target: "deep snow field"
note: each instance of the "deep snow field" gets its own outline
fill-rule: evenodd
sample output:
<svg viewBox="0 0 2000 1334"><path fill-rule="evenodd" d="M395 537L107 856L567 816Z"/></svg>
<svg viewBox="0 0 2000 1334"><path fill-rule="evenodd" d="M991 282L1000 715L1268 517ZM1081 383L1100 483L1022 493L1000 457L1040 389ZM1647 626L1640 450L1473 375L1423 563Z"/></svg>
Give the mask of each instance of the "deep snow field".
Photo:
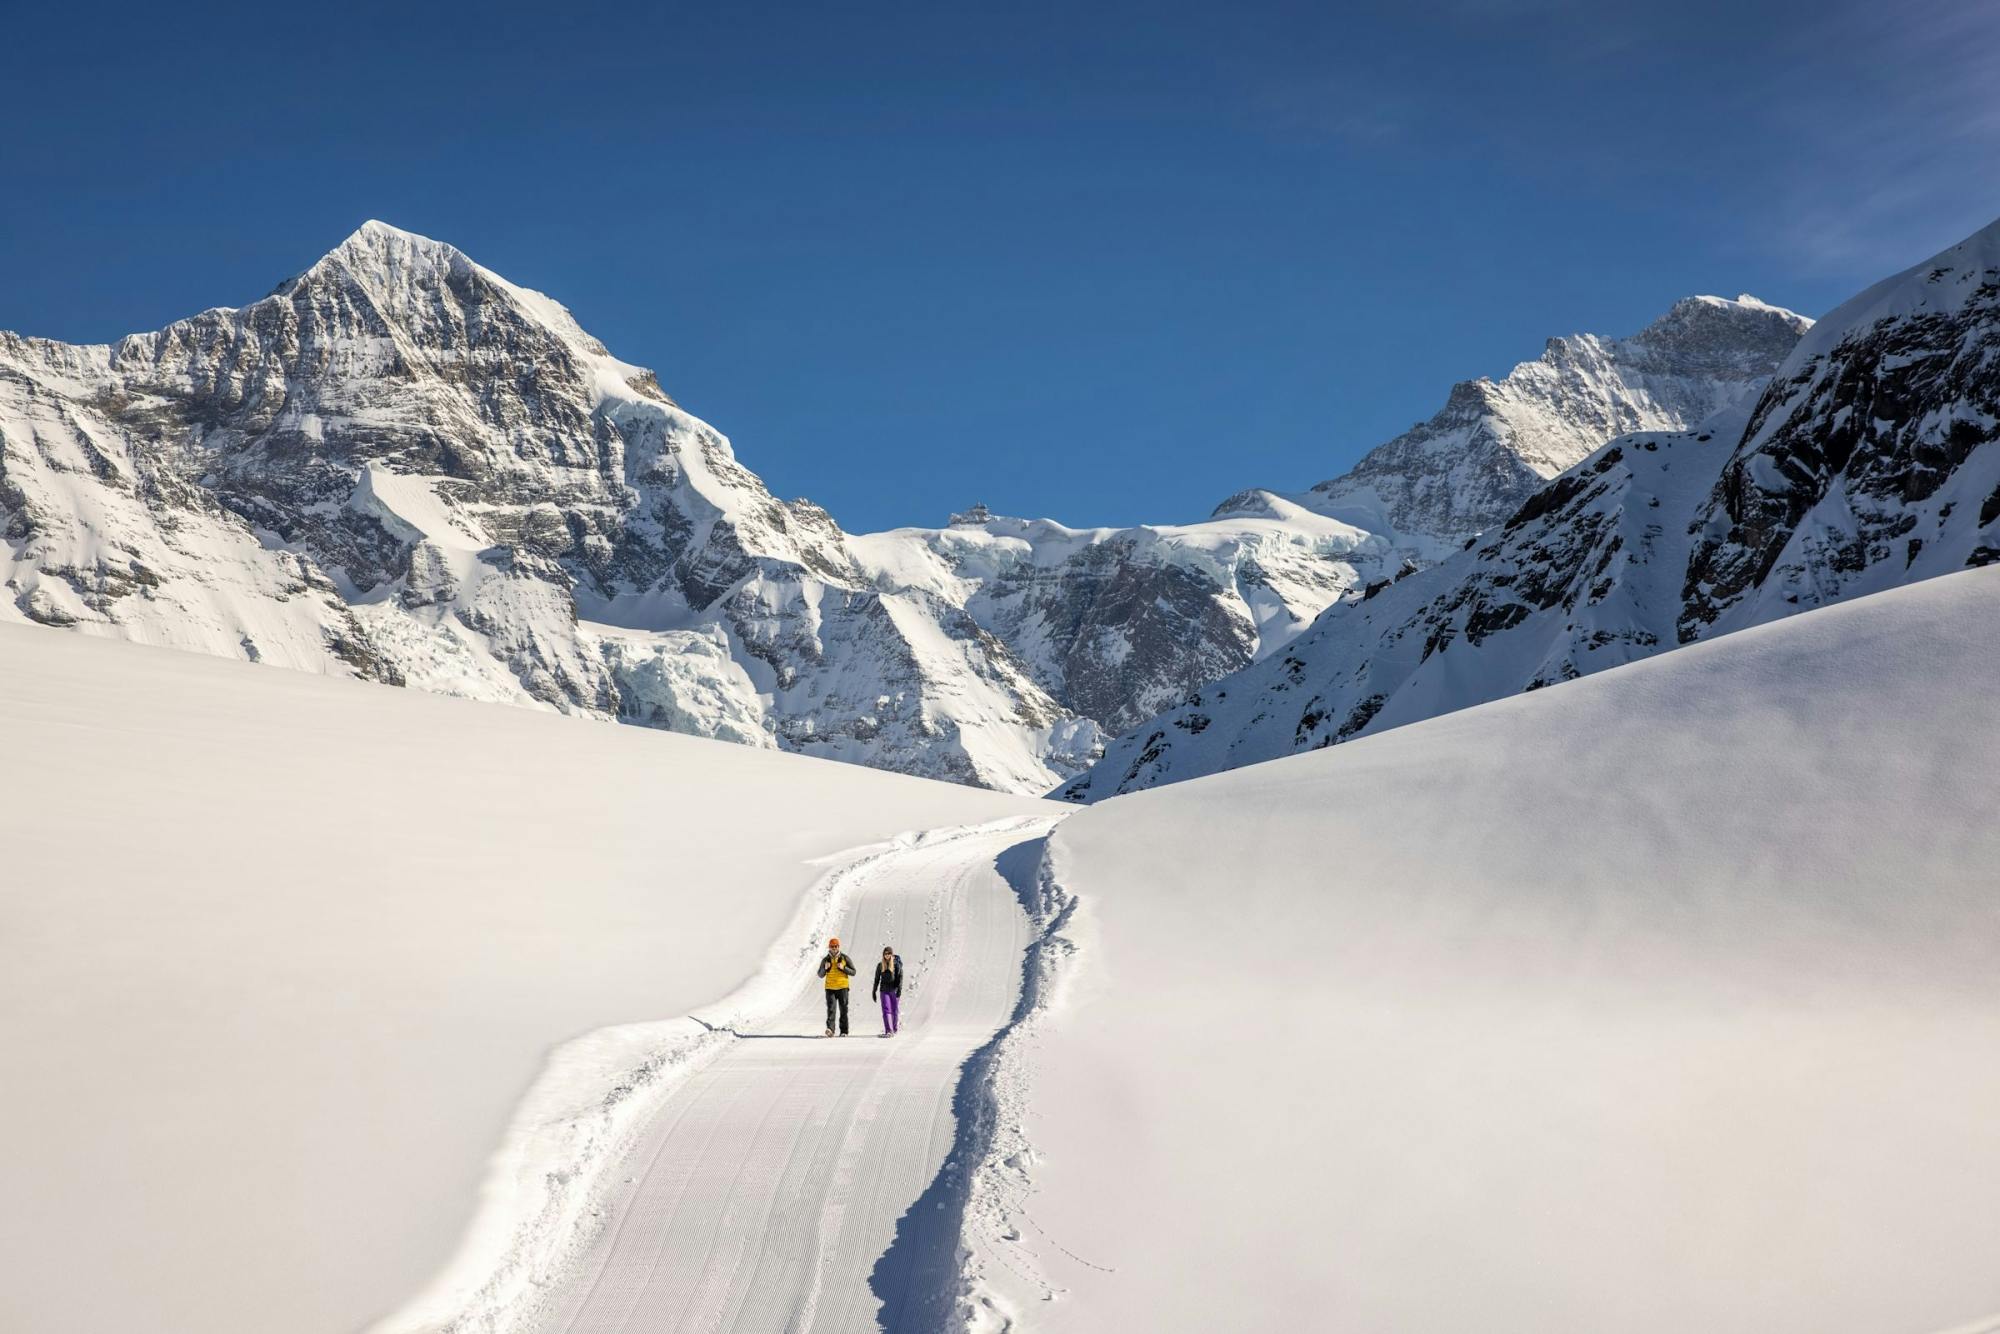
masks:
<svg viewBox="0 0 2000 1334"><path fill-rule="evenodd" d="M985 1221L985 1298L1035 1330L1643 1331L1766 1334L1922 1334L2000 1313L2000 716L2000 569L1936 579L1339 747L1101 803L1060 825L1050 845L1054 877L1077 898L1048 1008L1012 1045L1013 1107L1038 1155L1025 1177L988 1166L1014 1204Z"/></svg>
<svg viewBox="0 0 2000 1334"><path fill-rule="evenodd" d="M850 852L912 830L1037 814L1050 808L1031 800L645 729L616 727L27 628L0 626L0 1048L7 1066L0 1130L9 1162L0 1200L0 1330L25 1334L304 1334L358 1330L425 1292L460 1247L497 1145L510 1146L488 1187L499 1215L543 1205L534 1164L577 1147L524 1138L521 1117L602 1099L594 1082L688 1038L667 1024L604 1035L565 1051L567 1084L537 1085L552 1047L601 1027L687 1014L745 985L794 926L805 949L812 885Z"/></svg>

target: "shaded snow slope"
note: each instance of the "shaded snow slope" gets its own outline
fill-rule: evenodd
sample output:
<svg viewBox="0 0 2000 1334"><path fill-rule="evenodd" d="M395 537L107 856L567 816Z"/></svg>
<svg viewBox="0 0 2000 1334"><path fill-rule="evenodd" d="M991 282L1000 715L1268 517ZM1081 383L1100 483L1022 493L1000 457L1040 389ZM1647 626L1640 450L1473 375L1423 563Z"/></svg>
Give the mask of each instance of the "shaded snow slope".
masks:
<svg viewBox="0 0 2000 1334"><path fill-rule="evenodd" d="M960 610L923 593L877 588L856 563L837 524L815 504L775 499L718 432L674 405L648 370L617 360L556 303L487 271L451 246L371 222L268 298L238 310L210 310L157 332L83 348L0 333L0 618L665 728L1005 789L1042 790L1095 755L1098 729L1055 704L1007 649Z"/></svg>
<svg viewBox="0 0 2000 1334"><path fill-rule="evenodd" d="M1433 568L1333 607L1278 655L1211 684L1115 741L1091 771L1063 789L1068 796L1093 799L1296 753L1607 668L1684 643L2000 558L2000 223L1871 290L1818 322L1757 398L1721 411L1694 430L1622 436L1542 489L1465 551Z"/></svg>
<svg viewBox="0 0 2000 1334"><path fill-rule="evenodd" d="M754 974L832 858L910 830L1046 813L1040 802L684 737L610 727L15 626L0 627L0 747L11 782L0 812L0 1035L11 1093L0 1105L0 1136L15 1149L0 1209L8 1281L0 1285L0 1329L85 1334L106 1330L351 1332L411 1297L456 1253L493 1153L553 1046L600 1027L697 1010ZM645 1041L603 1048L606 1060L647 1058Z"/></svg>
<svg viewBox="0 0 2000 1334"><path fill-rule="evenodd" d="M1044 1016L1027 1058L1028 1190L1017 1189L985 1296L1041 1329L1599 1330L1830 1334L1953 1328L2000 1308L1990 1240L2000 1233L2000 1067L1986 1057L2000 1037L1999 765L2000 570L1974 570L1857 600L1605 673L1319 752L1095 805L1052 836L1053 877L1075 898L1064 1004Z"/></svg>

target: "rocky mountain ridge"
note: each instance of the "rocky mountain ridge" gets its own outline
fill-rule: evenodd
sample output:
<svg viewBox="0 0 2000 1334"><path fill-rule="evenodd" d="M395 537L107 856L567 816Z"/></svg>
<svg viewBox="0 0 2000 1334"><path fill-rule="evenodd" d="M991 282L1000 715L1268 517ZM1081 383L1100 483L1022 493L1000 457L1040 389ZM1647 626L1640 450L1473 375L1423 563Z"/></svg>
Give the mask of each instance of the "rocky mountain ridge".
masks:
<svg viewBox="0 0 2000 1334"><path fill-rule="evenodd" d="M1093 800L1334 744L1511 694L1541 688L1716 635L1953 570L2000 561L2000 222L1859 295L1807 332L1758 397L1722 410L1694 430L1631 433L1611 442L1537 491L1468 550L1368 598L1334 606L1280 654L1203 688L1113 743L1094 770L1063 789L1071 799Z"/></svg>
<svg viewBox="0 0 2000 1334"><path fill-rule="evenodd" d="M1295 497L1256 491L1201 523L1089 529L969 511L947 527L851 536L811 501L776 499L716 430L675 405L650 370L618 360L554 301L486 270L451 246L371 222L264 300L93 347L0 333L0 616L444 693L609 718L1016 791L1045 791L1090 765L1108 733L1132 727L1195 689L1283 650L1327 608L1384 586L1463 540L1418 504L1389 514L1349 503L1363 485L1385 495L1396 459L1414 450L1434 473L1532 475L1600 421L1666 418L1750 385L1799 320L1760 303L1694 298L1631 340L1574 337L1474 396L1495 409L1460 432L1384 446L1349 478ZM1444 507L1450 522L1471 522L1494 503L1488 491ZM1410 495L1435 491L1434 476L1410 474Z"/></svg>

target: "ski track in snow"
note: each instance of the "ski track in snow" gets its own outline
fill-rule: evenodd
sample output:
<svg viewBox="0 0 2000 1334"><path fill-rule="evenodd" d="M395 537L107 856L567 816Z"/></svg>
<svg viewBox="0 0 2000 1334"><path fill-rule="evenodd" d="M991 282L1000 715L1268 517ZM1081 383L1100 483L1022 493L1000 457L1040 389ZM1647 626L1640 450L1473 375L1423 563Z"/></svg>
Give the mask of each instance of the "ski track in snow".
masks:
<svg viewBox="0 0 2000 1334"><path fill-rule="evenodd" d="M545 1298L530 1326L546 1334L612 1334L627 1331L823 1331L915 1329L953 1306L962 1286L959 1239L965 1192L938 1184L961 1177L963 1083L980 1077L969 1061L1018 1016L1024 960L1036 930L1022 904L1032 901L1035 854L1049 821L936 838L881 858L862 870L837 934L861 971L851 998L851 1037L825 1039L822 985L809 973L775 1019L737 1032L725 1050L673 1090L608 1179L599 1229ZM885 1040L866 983L884 943L896 946L906 965L901 1034Z"/></svg>

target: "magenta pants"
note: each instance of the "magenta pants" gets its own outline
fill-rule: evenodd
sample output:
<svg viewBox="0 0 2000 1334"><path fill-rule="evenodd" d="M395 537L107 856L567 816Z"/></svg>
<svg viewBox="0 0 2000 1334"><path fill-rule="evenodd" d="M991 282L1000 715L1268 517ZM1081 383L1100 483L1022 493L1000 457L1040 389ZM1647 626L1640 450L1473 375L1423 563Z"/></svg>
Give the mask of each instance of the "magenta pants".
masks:
<svg viewBox="0 0 2000 1334"><path fill-rule="evenodd" d="M899 995L889 992L883 992L880 996L884 1032L897 1032L899 1025Z"/></svg>

